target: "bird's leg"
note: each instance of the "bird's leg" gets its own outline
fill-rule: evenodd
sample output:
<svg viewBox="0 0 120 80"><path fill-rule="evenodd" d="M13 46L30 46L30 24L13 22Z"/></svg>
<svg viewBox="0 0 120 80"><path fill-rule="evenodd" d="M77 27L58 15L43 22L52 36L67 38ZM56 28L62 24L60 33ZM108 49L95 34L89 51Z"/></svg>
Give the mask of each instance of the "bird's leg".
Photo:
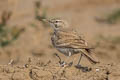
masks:
<svg viewBox="0 0 120 80"><path fill-rule="evenodd" d="M82 53L79 59L78 63L75 67L79 69L82 69L83 72L86 72L91 71L91 68L81 66L80 63L80 62L82 58L83 54Z"/></svg>
<svg viewBox="0 0 120 80"><path fill-rule="evenodd" d="M66 61L65 59L67 66L71 67L69 66L72 66L73 62L74 61L69 62L69 57L68 55Z"/></svg>
<svg viewBox="0 0 120 80"><path fill-rule="evenodd" d="M74 61L72 61L68 63L68 66L72 66L73 62ZM68 58L72 55L71 51L70 53L69 51L69 57Z"/></svg>
<svg viewBox="0 0 120 80"><path fill-rule="evenodd" d="M66 60L65 59L67 66L72 66L73 62L74 61L69 62L69 57L72 55L71 52L69 52Z"/></svg>
<svg viewBox="0 0 120 80"><path fill-rule="evenodd" d="M63 61L61 59L59 55L55 53L55 57L56 55L59 59L59 63L63 68L66 63Z"/></svg>
<svg viewBox="0 0 120 80"><path fill-rule="evenodd" d="M82 58L83 54L81 54L78 62L76 66L77 67L81 67L80 62Z"/></svg>

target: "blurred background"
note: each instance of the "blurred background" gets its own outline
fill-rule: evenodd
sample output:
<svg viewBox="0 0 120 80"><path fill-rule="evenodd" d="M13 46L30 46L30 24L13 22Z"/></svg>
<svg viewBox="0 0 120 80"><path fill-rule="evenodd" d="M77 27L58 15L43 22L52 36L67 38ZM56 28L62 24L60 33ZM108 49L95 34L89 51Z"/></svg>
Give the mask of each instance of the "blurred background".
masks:
<svg viewBox="0 0 120 80"><path fill-rule="evenodd" d="M107 63L111 62L118 63L120 60L120 0L0 0L0 64L7 64L12 60L13 60L15 65L20 65L25 64L28 60L29 58L33 58L38 59L44 62L47 61L51 60L52 62L59 61L58 58L55 57L54 53L58 53L63 59L67 58L63 55L59 53L56 49L54 49L51 43L50 37L52 32L52 30L49 25L41 21L41 19L46 18L53 18L57 17L65 19L69 24L70 28L76 29L79 33L84 35L89 44L95 47L96 55L100 60L103 63ZM78 55L74 55L71 59L75 58L75 60L78 60L79 54ZM83 65L86 60L82 61Z"/></svg>

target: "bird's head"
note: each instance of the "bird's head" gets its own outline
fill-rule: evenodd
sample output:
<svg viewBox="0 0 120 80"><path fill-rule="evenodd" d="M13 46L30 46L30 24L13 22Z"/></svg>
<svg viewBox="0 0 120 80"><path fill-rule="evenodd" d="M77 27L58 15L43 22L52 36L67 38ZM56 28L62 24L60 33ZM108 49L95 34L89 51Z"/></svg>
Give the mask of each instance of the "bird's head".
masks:
<svg viewBox="0 0 120 80"><path fill-rule="evenodd" d="M44 19L42 20L49 23L51 27L53 27L54 30L57 30L68 27L68 26L67 22L58 18L55 18L51 19Z"/></svg>

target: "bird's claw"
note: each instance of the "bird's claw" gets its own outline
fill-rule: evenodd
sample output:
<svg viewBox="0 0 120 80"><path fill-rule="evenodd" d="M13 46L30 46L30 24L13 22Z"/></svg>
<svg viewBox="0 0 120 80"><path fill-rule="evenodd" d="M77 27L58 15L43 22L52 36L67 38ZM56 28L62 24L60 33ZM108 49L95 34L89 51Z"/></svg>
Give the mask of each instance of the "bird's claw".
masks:
<svg viewBox="0 0 120 80"><path fill-rule="evenodd" d="M68 66L72 66L73 65L73 61L69 63Z"/></svg>
<svg viewBox="0 0 120 80"><path fill-rule="evenodd" d="M59 61L61 67L64 67L67 63L63 61Z"/></svg>
<svg viewBox="0 0 120 80"><path fill-rule="evenodd" d="M65 67L65 65L70 67L71 65L72 67L73 62L67 63L63 61L61 62L59 62L61 66L61 67Z"/></svg>
<svg viewBox="0 0 120 80"><path fill-rule="evenodd" d="M74 66L78 69L81 69L83 73L84 72L88 72L92 70L91 68L80 66L82 65L78 65Z"/></svg>

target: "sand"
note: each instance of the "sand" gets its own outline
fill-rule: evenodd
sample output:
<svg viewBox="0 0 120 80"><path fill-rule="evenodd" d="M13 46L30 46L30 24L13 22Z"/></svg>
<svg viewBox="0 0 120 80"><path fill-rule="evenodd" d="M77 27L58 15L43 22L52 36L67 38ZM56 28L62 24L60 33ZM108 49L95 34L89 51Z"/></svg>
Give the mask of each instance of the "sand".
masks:
<svg viewBox="0 0 120 80"><path fill-rule="evenodd" d="M120 45L120 41L116 42L111 40L115 39L120 36L120 26L119 21L115 24L103 23L96 21L96 18L101 18L117 9L119 9L120 0L90 0L92 1L86 0L41 0L41 7L39 10L39 14L42 15L42 14L46 9L46 13L48 18L55 17L59 17L64 19L70 23L70 28L76 29L79 33L84 35L87 42L91 45L96 47L95 50L96 55L100 61L100 63L95 65L91 64L87 59L83 58L81 62L81 66L82 65L89 68L89 70L88 71L84 71L75 67L79 58L80 54L75 55L70 57L68 61L73 61L73 65L71 67L65 66L67 67L61 67L59 64L59 59L53 53L57 53L62 59L66 61L67 57L60 53L54 48L53 47L50 40L52 30L50 26L45 26L42 22L35 19L35 2L38 0L1 0L0 3L0 17L2 17L2 13L5 11L12 12L11 18L10 19L7 23L7 27L12 28L12 27L16 27L20 29L24 27L24 32L22 32L18 38L8 45L4 47L0 47L0 80L120 80L120 48L119 50ZM12 60L13 60L11 64L7 64Z"/></svg>

